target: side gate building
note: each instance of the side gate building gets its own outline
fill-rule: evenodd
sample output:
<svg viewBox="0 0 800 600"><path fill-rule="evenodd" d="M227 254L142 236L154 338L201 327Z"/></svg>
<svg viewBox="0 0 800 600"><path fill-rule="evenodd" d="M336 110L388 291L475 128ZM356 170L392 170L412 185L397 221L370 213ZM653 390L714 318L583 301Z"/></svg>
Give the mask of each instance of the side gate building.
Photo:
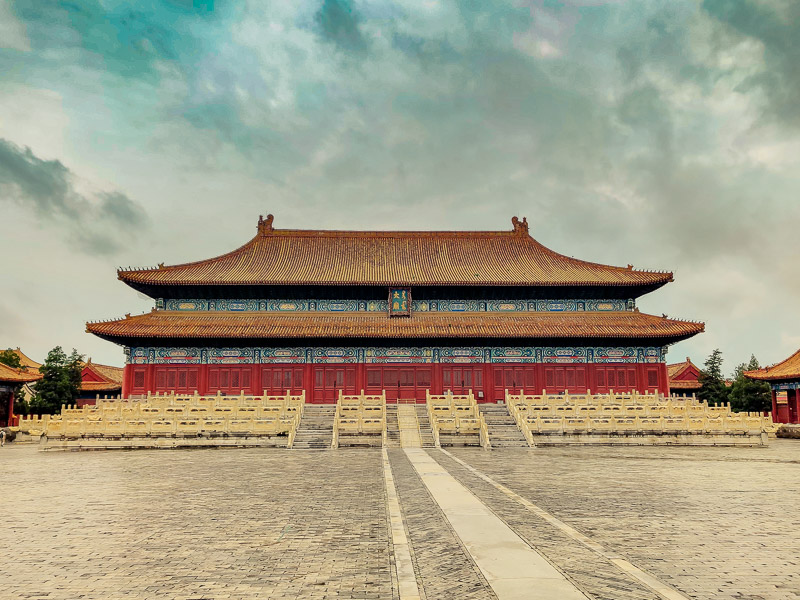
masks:
<svg viewBox="0 0 800 600"><path fill-rule="evenodd" d="M118 279L155 300L153 311L116 320L87 323L87 331L123 346L127 357L122 386L123 398L150 393L187 392L238 394L305 392L308 402L334 403L339 391L349 393L386 391L388 400L424 400L427 389L432 393L473 391L480 402L501 400L506 392L599 392L635 390L670 393L665 357L667 346L703 331L704 324L641 313L635 304L638 298L674 280L672 273L609 266L573 259L544 247L530 236L526 219L513 218L511 231L338 231L275 229L271 215L259 219L256 236L238 249L218 257L180 265L118 271Z"/></svg>

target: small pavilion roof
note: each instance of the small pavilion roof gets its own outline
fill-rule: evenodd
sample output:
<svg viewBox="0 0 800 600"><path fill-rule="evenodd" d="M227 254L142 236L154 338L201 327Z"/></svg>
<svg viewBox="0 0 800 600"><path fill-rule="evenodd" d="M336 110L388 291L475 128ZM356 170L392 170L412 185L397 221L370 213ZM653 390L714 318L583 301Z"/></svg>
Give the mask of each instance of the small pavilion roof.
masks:
<svg viewBox="0 0 800 600"><path fill-rule="evenodd" d="M668 364L667 367L670 389L695 390L699 390L702 386L699 380L701 369L694 364L688 356L685 361L678 363Z"/></svg>
<svg viewBox="0 0 800 600"><path fill-rule="evenodd" d="M0 382L9 383L29 383L41 379L42 377L38 370L15 369L4 364L0 363Z"/></svg>
<svg viewBox="0 0 800 600"><path fill-rule="evenodd" d="M84 391L112 391L122 388L123 372L123 368L93 363L91 357L84 365L82 375L89 378L82 379L81 388Z"/></svg>
<svg viewBox="0 0 800 600"><path fill-rule="evenodd" d="M260 312L225 313L215 312L184 312L156 310L149 313L117 320L88 323L86 331L113 341L138 338L223 339L253 339L356 338L406 339L411 338L622 338L665 339L673 342L690 337L705 330L702 323L676 320L633 311L598 313L587 312L565 313L528 312L504 313L416 313L410 317L390 317L381 313L339 313L322 316L318 313L279 314Z"/></svg>
<svg viewBox="0 0 800 600"><path fill-rule="evenodd" d="M800 350L799 350L783 361L767 367L751 371L744 372L746 376L752 379L761 380L791 380L795 379L800 380Z"/></svg>
<svg viewBox="0 0 800 600"><path fill-rule="evenodd" d="M18 346L15 350L10 348L8 350L12 352L18 356L22 367L35 372L38 372L39 367L41 367L41 363L35 361L22 352Z"/></svg>
<svg viewBox="0 0 800 600"><path fill-rule="evenodd" d="M636 270L631 266L617 267L574 259L548 249L529 235L527 221L514 218L512 231L345 231L274 229L271 216L260 219L256 236L238 249L218 257L184 264L144 269L118 270L118 278L135 288L145 290L151 286L257 285L290 286L300 285L387 286L399 285L418 286L626 286L653 289L673 280L673 273Z"/></svg>

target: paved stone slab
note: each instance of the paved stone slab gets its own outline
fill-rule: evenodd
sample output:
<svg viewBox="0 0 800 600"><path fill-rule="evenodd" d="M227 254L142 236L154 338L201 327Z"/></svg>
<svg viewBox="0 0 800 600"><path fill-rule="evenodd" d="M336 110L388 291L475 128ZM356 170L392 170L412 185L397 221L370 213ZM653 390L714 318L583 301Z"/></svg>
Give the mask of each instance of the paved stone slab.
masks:
<svg viewBox="0 0 800 600"><path fill-rule="evenodd" d="M434 500L402 450L388 450L389 455L412 550L412 556L419 583L421 594L429 600L496 600L496 595L453 531L446 518Z"/></svg>
<svg viewBox="0 0 800 600"><path fill-rule="evenodd" d="M398 597L392 586L389 531L386 518L386 501L380 450L351 450L300 453L284 450L224 450L100 452L42 454L31 448L6 446L0 452L0 470L3 474L3 545L14 559L0 561L0 597L64 599L267 598L271 599L322 598L382 599Z"/></svg>
<svg viewBox="0 0 800 600"><path fill-rule="evenodd" d="M450 450L453 454L588 536L690 597L703 599L796 600L800 597L800 512L797 508L800 495L800 445L792 440L773 440L767 448L589 448L513 450L487 452L465 449Z"/></svg>
<svg viewBox="0 0 800 600"><path fill-rule="evenodd" d="M500 600L531 599L585 600L585 596L556 569L522 539L422 449L405 449L406 454L422 480L492 587Z"/></svg>
<svg viewBox="0 0 800 600"><path fill-rule="evenodd" d="M406 527L402 513L387 452L383 448L382 457L387 498L387 506L391 531L396 579L400 600L420 600L420 592L417 584Z"/></svg>
<svg viewBox="0 0 800 600"><path fill-rule="evenodd" d="M525 540L569 577L577 586L590 596L599 600L658 600L660 596L633 579L611 561L579 543L545 521L532 515L529 510L450 458L448 452L439 451L430 453L438 462L488 506Z"/></svg>

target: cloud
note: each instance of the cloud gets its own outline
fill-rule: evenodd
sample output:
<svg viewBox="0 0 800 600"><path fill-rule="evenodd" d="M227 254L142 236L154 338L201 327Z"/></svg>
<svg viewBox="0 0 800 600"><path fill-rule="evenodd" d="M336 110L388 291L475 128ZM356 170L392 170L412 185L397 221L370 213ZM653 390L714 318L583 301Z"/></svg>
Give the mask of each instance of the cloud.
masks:
<svg viewBox="0 0 800 600"><path fill-rule="evenodd" d="M362 52L366 50L367 45L359 27L359 18L351 0L323 0L322 5L315 19L321 33L323 37L345 51Z"/></svg>
<svg viewBox="0 0 800 600"><path fill-rule="evenodd" d="M761 90L766 96L768 114L783 123L800 128L800 113L797 109L797 99L800 95L800 45L798 41L798 24L800 20L800 4L792 1L770 0L766 1L740 0L734 3L723 0L704 0L703 9L710 15L727 26L740 37L755 40L764 47L764 66L742 83L742 91Z"/></svg>
<svg viewBox="0 0 800 600"><path fill-rule="evenodd" d="M233 248L242 241L236 224L259 212L274 212L279 226L366 228L503 228L512 214L527 215L535 236L555 249L588 260L676 270L676 283L653 295L653 310L708 320L708 341L740 349L736 361L748 359L753 342L767 348L771 320L778 314L790 330L800 291L797 274L800 246L791 243L800 214L798 112L798 3L791 0L606 2L602 0L528 1L299 0L295 2L162 3L143 11L121 3L16 0L15 10L29 37L31 52L0 51L2 79L30 89L47 89L63 106L63 149L46 151L83 172L97 173L178 219L160 217L153 227L181 230L180 235L155 235L150 250L157 261L199 250L180 241L217 221L204 248ZM127 197L84 192L66 166L31 156L17 170L16 188L28 190L23 204L41 210L42 219L70 224L74 236L91 226L84 214L114 225L137 219ZM4 137L48 149L17 129ZM763 306L762 315L743 316L743 307ZM742 304L719 301L723 294L739 294ZM59 192L37 196L43 180ZM740 320L753 325L743 333Z"/></svg>
<svg viewBox="0 0 800 600"><path fill-rule="evenodd" d="M30 51L30 42L27 36L23 23L17 19L11 10L10 4L4 0L0 0L0 48L7 48L22 51Z"/></svg>
<svg viewBox="0 0 800 600"><path fill-rule="evenodd" d="M59 160L43 160L34 155L30 148L22 148L0 137L0 201L13 202L35 213L42 222L65 226L69 241L76 243L78 248L87 253L112 254L119 250L124 240L129 239L139 231L148 227L149 220L143 208L121 192L103 192L89 193L79 191L80 180Z"/></svg>

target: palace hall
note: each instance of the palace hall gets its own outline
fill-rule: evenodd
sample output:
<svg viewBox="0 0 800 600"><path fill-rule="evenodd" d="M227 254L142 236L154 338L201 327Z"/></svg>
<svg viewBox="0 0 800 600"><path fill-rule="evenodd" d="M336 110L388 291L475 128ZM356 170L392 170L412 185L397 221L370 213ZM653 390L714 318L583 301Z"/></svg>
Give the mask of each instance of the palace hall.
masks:
<svg viewBox="0 0 800 600"><path fill-rule="evenodd" d="M123 398L158 393L272 394L305 392L307 402L334 403L338 393L386 393L387 400L425 401L426 393L473 392L479 403L503 400L505 391L533 393L631 391L670 393L666 359L668 346L704 331L704 324L639 312L637 299L674 280L673 274L606 265L574 259L544 247L529 234L527 219L512 218L512 229L501 231L346 231L277 229L271 215L259 219L256 235L239 248L221 256L189 263L118 271L119 280L154 299L154 309L144 314L88 323L86 331L123 346L126 357L122 387Z"/></svg>

